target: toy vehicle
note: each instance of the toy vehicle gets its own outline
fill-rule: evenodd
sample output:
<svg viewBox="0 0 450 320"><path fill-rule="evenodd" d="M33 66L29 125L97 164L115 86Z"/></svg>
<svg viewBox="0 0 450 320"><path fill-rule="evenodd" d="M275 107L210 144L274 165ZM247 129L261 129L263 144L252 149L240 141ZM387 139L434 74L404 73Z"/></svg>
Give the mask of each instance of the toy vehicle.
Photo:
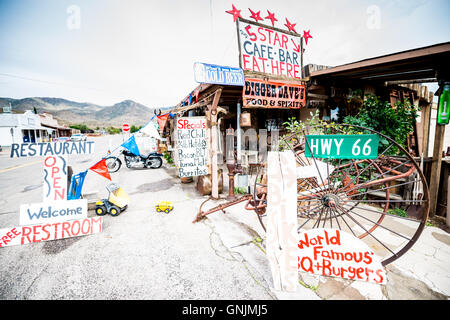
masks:
<svg viewBox="0 0 450 320"><path fill-rule="evenodd" d="M168 214L169 212L173 210L173 207L171 202L165 201L160 201L155 207L156 211L159 212L163 211Z"/></svg>
<svg viewBox="0 0 450 320"><path fill-rule="evenodd" d="M111 183L106 187L109 193L108 199L103 199L97 202L96 203L96 207L95 211L97 215L102 216L108 213L113 216L118 216L121 212L125 211L130 201L129 196L125 192L117 183Z"/></svg>
<svg viewBox="0 0 450 320"><path fill-rule="evenodd" d="M86 141L87 139L87 137L83 134L75 134L70 137L70 140L74 142L77 141Z"/></svg>

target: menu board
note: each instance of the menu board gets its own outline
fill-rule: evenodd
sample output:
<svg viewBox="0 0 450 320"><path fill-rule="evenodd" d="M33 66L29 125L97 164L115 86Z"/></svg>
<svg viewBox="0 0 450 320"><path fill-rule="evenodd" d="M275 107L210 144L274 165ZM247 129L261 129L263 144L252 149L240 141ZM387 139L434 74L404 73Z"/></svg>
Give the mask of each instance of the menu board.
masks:
<svg viewBox="0 0 450 320"><path fill-rule="evenodd" d="M176 143L175 158L177 166L177 173L180 178L206 175L209 173L208 166L208 155L206 125L206 117L182 117L177 119L176 124Z"/></svg>

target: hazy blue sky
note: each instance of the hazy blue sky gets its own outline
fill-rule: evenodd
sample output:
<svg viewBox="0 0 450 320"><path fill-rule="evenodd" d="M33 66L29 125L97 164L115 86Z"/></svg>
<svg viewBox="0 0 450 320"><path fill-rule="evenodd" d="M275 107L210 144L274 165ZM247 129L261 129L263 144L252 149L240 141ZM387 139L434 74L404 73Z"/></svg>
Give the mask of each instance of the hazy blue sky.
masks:
<svg viewBox="0 0 450 320"><path fill-rule="evenodd" d="M235 5L245 19L250 17L249 8L265 17L269 9L277 18L276 26L284 29L285 18L296 24L296 31L310 30L313 38L309 40L304 57L304 64L313 63L333 66L381 55L450 41L449 0L368 1L362 0L305 1L297 0L254 0L169 0L165 1L135 0L130 1L106 0L0 0L0 97L20 98L34 96L60 97L82 102L86 101L103 105L110 105L125 99L131 99L151 107L173 106L195 88L193 65L196 61L237 67L239 63L235 25L232 16L224 12Z"/></svg>

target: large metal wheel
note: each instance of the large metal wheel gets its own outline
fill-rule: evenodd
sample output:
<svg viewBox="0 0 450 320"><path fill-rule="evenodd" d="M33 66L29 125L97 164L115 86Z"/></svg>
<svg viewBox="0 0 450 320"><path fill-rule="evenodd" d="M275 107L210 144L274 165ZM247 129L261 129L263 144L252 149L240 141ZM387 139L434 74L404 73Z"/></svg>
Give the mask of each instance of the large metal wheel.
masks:
<svg viewBox="0 0 450 320"><path fill-rule="evenodd" d="M367 243L380 258L383 265L391 263L407 252L418 239L426 224L429 212L429 193L425 177L417 162L404 148L391 138L373 130L353 125L340 124L336 125L323 124L305 129L299 132L286 135L282 138L281 149L292 150L296 158L298 170L307 166L314 166L319 174L315 177L297 179L298 202L297 211L299 233L313 228L335 228L351 234ZM378 134L380 141L377 159L336 159L305 157L305 150L310 147L304 136L311 134ZM267 191L267 177L264 165L262 165L253 184L251 204L265 231L265 215ZM319 165L327 169L318 170Z"/></svg>

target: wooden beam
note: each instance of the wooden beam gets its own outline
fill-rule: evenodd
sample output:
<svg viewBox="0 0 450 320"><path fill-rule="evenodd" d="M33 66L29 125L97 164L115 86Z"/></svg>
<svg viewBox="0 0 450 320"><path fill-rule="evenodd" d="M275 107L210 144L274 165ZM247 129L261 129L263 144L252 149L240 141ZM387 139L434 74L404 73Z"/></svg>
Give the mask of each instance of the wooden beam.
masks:
<svg viewBox="0 0 450 320"><path fill-rule="evenodd" d="M430 123L432 108L432 102L422 106L421 111L422 112L421 117L423 134L422 137L422 149L423 157L425 158L429 156L428 153L429 145Z"/></svg>
<svg viewBox="0 0 450 320"><path fill-rule="evenodd" d="M212 189L211 194L212 198L219 199L218 188L218 173L217 152L218 148L217 139L217 118L218 112L217 108L223 88L219 87L215 92L212 104L208 105L209 120L210 138L210 148L211 170L211 185Z"/></svg>
<svg viewBox="0 0 450 320"><path fill-rule="evenodd" d="M429 188L430 196L430 217L433 217L436 213L437 204L441 171L442 155L444 139L445 131L445 125L441 125L437 123L438 115L436 117L436 125L434 143L433 154L433 158L432 162L431 169L430 190ZM439 106L440 97L437 105Z"/></svg>

